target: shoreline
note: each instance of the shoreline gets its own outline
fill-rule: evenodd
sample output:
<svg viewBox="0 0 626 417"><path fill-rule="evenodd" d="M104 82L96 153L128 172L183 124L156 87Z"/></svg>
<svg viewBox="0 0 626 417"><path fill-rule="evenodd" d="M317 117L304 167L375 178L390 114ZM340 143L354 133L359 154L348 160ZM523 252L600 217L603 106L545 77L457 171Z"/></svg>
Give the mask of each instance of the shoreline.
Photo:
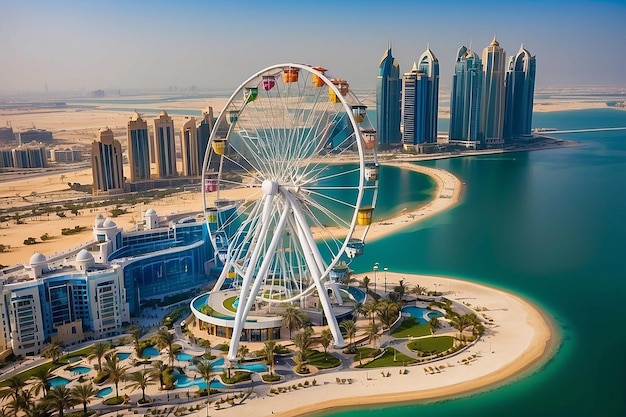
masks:
<svg viewBox="0 0 626 417"><path fill-rule="evenodd" d="M556 351L560 343L560 334L554 321L545 311L520 296L498 288L455 278L395 273L393 279L403 279L414 284L417 279L421 285L427 283L455 287L452 293L467 299L479 297L479 300L498 305L508 305L507 311L487 310L497 323L506 322L507 326L488 327L486 333L472 346L457 355L424 365L418 364L404 367L410 371L407 375L396 375L400 367L378 368L373 370L359 369L321 372L303 379L317 378L318 386L286 393L270 398L264 397L251 399L236 407L222 408L219 415L236 416L248 410L259 415L275 415L283 417L307 416L316 417L345 409L357 409L366 406L390 404L399 405L420 403L457 398L495 389L531 375L543 366ZM427 375L421 367L445 364L446 368L441 374ZM478 353L477 361L469 365L459 365L459 359ZM333 382L337 378L352 378L356 383L339 387ZM371 378L369 373L378 375L381 370L390 372L392 376L383 380L377 377ZM491 354L485 351L487 339L495 345ZM326 398L322 403L317 402L316 398ZM524 315L523 320L514 317L520 314ZM455 299L451 296L444 290L444 296ZM314 390L315 394L309 394L307 390Z"/></svg>

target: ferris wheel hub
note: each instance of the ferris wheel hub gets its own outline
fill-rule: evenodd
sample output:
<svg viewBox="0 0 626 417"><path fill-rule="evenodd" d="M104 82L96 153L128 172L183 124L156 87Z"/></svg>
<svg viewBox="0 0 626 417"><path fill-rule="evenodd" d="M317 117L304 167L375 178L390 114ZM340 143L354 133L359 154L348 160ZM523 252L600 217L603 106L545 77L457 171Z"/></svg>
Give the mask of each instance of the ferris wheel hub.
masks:
<svg viewBox="0 0 626 417"><path fill-rule="evenodd" d="M265 179L262 184L261 188L264 194L273 196L277 194L278 190L278 183L275 181L267 179Z"/></svg>

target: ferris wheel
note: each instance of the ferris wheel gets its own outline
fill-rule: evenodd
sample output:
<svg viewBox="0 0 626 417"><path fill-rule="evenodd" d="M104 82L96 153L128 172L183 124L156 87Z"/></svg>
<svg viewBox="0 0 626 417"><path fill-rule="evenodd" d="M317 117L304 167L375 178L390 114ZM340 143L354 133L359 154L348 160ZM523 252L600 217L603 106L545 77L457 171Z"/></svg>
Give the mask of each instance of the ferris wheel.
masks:
<svg viewBox="0 0 626 417"><path fill-rule="evenodd" d="M239 339L246 319L255 303L280 303L295 302L310 294L317 294L337 347L345 345L331 306L343 302L337 286L350 261L363 252L376 201L379 171L376 149L376 132L369 123L365 107L350 90L347 80L329 77L325 68L290 63L270 66L254 74L237 88L218 117L210 137L203 168L203 196L205 215L217 263L224 266L215 287L218 291L227 282L240 290L228 359L236 359Z"/></svg>

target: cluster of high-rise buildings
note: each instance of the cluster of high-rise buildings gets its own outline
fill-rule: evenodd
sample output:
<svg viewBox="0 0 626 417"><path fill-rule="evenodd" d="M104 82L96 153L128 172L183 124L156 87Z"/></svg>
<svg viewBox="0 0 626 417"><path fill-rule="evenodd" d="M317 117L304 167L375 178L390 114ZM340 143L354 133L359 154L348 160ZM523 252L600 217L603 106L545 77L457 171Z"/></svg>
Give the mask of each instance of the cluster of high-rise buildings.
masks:
<svg viewBox="0 0 626 417"><path fill-rule="evenodd" d="M494 36L493 41L484 49L481 57L469 48L462 46L458 51L454 68L450 100L450 121L447 142L474 148L501 147L507 142L531 136L531 128L536 64L535 57L522 46L516 55L510 57L507 64L504 50ZM439 62L429 46L409 72L401 75L399 65L389 46L380 61L377 85L377 123L380 144L386 147L402 144L403 148L422 152L431 144L438 143L437 132L439 85Z"/></svg>
<svg viewBox="0 0 626 417"><path fill-rule="evenodd" d="M123 172L123 160L121 142L114 138L113 132L107 128L99 129L99 139L92 143L91 151L94 194L113 194L128 191L144 190L155 187L155 180L170 180L178 177L197 178L201 176L204 154L214 122L213 111L210 106L203 111L202 117L198 123L195 117L187 118L180 131L182 170L178 172L176 137L173 120L165 110L161 111L159 117L155 119L152 140L148 130L148 123L136 111L127 124L127 156L130 169L130 174L127 185ZM151 174L151 163L155 164L156 172Z"/></svg>

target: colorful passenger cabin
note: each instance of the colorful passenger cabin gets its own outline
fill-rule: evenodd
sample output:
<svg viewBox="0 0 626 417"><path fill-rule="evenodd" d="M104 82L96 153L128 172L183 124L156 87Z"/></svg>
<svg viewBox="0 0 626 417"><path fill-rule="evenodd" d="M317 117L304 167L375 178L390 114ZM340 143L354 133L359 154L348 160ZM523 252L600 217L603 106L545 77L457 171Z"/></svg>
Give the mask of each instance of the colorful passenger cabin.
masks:
<svg viewBox="0 0 626 417"><path fill-rule="evenodd" d="M217 223L218 219L218 211L217 209L213 207L214 208L208 208L207 211L207 222L213 224Z"/></svg>
<svg viewBox="0 0 626 417"><path fill-rule="evenodd" d="M364 248L365 244L362 240L358 239L350 239L346 247L345 252L348 258L353 259L361 255L362 255Z"/></svg>
<svg viewBox="0 0 626 417"><path fill-rule="evenodd" d="M372 129L366 129L361 131L361 135L363 140L363 144L365 148L365 149L370 150L374 149L376 147L377 143L377 137L376 130Z"/></svg>
<svg viewBox="0 0 626 417"><path fill-rule="evenodd" d="M320 77L317 75L313 73L312 76L312 85L315 87L321 87L325 85L325 81ZM312 68L315 70L323 74L328 70L320 66L319 66Z"/></svg>
<svg viewBox="0 0 626 417"><path fill-rule="evenodd" d="M357 220L357 224L361 226L367 226L371 225L373 216L373 207L369 206L367 206L359 208L358 213Z"/></svg>
<svg viewBox="0 0 626 417"><path fill-rule="evenodd" d="M268 91L272 89L275 85L275 77L273 76L263 76L262 79L263 90Z"/></svg>
<svg viewBox="0 0 626 417"><path fill-rule="evenodd" d="M348 265L344 262L340 262L333 267L329 273L329 277L331 282L342 283L345 281L348 276L350 271Z"/></svg>
<svg viewBox="0 0 626 417"><path fill-rule="evenodd" d="M225 153L226 145L227 142L226 139L214 139L211 144L213 149L214 153L218 155L222 155Z"/></svg>
<svg viewBox="0 0 626 417"><path fill-rule="evenodd" d="M238 118L239 112L238 110L230 110L228 114L229 116L229 121L231 124L237 122Z"/></svg>
<svg viewBox="0 0 626 417"><path fill-rule="evenodd" d="M258 88L256 87L246 87L245 90L244 94L244 98L246 103L249 103L253 101L257 98L258 94Z"/></svg>
<svg viewBox="0 0 626 417"><path fill-rule="evenodd" d="M299 70L299 68L288 67L283 69L283 82L285 83L289 83L298 82Z"/></svg>
<svg viewBox="0 0 626 417"><path fill-rule="evenodd" d="M205 180L205 191L208 192L213 192L217 190L218 182L216 178L209 178Z"/></svg>
<svg viewBox="0 0 626 417"><path fill-rule="evenodd" d="M353 117L358 124L362 123L366 116L366 112L367 106L363 105L352 105L351 108L353 116Z"/></svg>
<svg viewBox="0 0 626 417"><path fill-rule="evenodd" d="M364 176L366 180L366 181L371 182L377 181L379 178L379 166L374 163L370 163L366 165L364 172Z"/></svg>
<svg viewBox="0 0 626 417"><path fill-rule="evenodd" d="M330 80L338 89L342 96L346 96L349 91L349 85L346 80L339 78L334 78ZM336 94L333 88L329 87L329 101L332 103L340 103L341 101L339 97Z"/></svg>

